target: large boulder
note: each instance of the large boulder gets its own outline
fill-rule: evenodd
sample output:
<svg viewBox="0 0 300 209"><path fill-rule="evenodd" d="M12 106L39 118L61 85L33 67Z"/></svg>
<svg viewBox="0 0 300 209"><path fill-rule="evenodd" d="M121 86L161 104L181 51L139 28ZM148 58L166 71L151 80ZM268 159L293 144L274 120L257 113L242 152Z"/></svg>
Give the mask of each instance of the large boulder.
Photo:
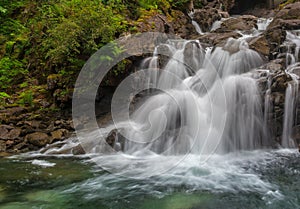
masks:
<svg viewBox="0 0 300 209"><path fill-rule="evenodd" d="M51 140L49 136L45 133L39 132L34 132L36 133L29 134L25 136L25 141L27 141L31 144L35 146L40 147L44 146L49 143L51 142Z"/></svg>

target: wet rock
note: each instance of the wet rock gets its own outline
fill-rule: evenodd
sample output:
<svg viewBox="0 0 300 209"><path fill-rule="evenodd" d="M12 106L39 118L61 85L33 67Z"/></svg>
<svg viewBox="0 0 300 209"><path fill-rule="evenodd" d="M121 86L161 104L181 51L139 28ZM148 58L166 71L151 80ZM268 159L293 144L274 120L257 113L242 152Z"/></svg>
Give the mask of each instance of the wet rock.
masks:
<svg viewBox="0 0 300 209"><path fill-rule="evenodd" d="M114 129L107 135L106 140L107 144L113 148L116 150L114 151L119 151L124 149L125 138L120 134L120 132L121 130Z"/></svg>
<svg viewBox="0 0 300 209"><path fill-rule="evenodd" d="M79 155L86 154L86 153L82 146L80 144L72 148L72 154L77 155Z"/></svg>
<svg viewBox="0 0 300 209"><path fill-rule="evenodd" d="M285 20L292 19L300 19L300 2L295 2L297 3L289 4L287 5L283 8L276 14L275 19L280 18Z"/></svg>
<svg viewBox="0 0 300 209"><path fill-rule="evenodd" d="M202 30L204 32L209 31L214 22L221 19L222 18L217 9L208 7L207 7L203 9L199 9L195 10L193 17L193 20L197 22Z"/></svg>
<svg viewBox="0 0 300 209"><path fill-rule="evenodd" d="M6 150L6 142L2 140L0 140L0 152L5 152Z"/></svg>
<svg viewBox="0 0 300 209"><path fill-rule="evenodd" d="M187 69L190 73L191 75L195 73L200 67L202 63L199 62L199 60L203 60L204 56L204 52L199 43L195 41L188 42L185 46L183 54L184 54L184 65L186 65ZM196 58L196 59L193 58L197 57Z"/></svg>
<svg viewBox="0 0 300 209"><path fill-rule="evenodd" d="M166 45L161 45L157 47L158 58L159 68L161 68L161 69L165 67L168 62L172 57L172 52L168 46Z"/></svg>
<svg viewBox="0 0 300 209"><path fill-rule="evenodd" d="M285 60L283 59L275 59L277 60L273 60L269 62L263 66L261 67L264 69L270 70L272 72L277 72L277 73L281 71L284 71L285 69Z"/></svg>
<svg viewBox="0 0 300 209"><path fill-rule="evenodd" d="M268 27L268 28L264 33L264 35L267 41L268 41L268 45L270 49L270 54L273 54L269 56L273 59L277 56L279 49L280 45L285 41L286 37L286 31L281 28L277 28L277 27L272 28Z"/></svg>
<svg viewBox="0 0 300 209"><path fill-rule="evenodd" d="M273 77L271 88L272 92L285 92L287 85L288 82L292 80L287 76L287 74L285 73L281 73Z"/></svg>
<svg viewBox="0 0 300 209"><path fill-rule="evenodd" d="M5 139L7 134L8 134L8 131L6 127L2 126L0 126L0 139Z"/></svg>
<svg viewBox="0 0 300 209"><path fill-rule="evenodd" d="M191 22L190 18L181 11L176 10L172 10L171 13L172 18L171 23L174 29L174 33L176 36L180 36L182 38L188 38L192 33L197 34L197 33L194 28L194 27Z"/></svg>
<svg viewBox="0 0 300 209"><path fill-rule="evenodd" d="M253 16L248 15L244 15L237 18L230 18L226 20L222 23L220 28L215 31L218 32L228 32L237 30L248 31L252 30L253 28L257 28L256 22L257 24L257 18Z"/></svg>
<svg viewBox="0 0 300 209"><path fill-rule="evenodd" d="M249 42L249 47L252 49L265 56L269 56L270 52L270 50L267 39L263 36L259 36L253 39Z"/></svg>
<svg viewBox="0 0 300 209"><path fill-rule="evenodd" d="M36 133L29 134L25 136L25 140L29 142L31 144L35 146L41 147L46 145L46 144L50 143L50 138L47 134L40 132L34 132Z"/></svg>
<svg viewBox="0 0 300 209"><path fill-rule="evenodd" d="M206 34L197 38L195 36L195 39L197 39L201 42L207 43L211 45L224 45L226 42L228 38L238 38L242 36L239 33L235 32L229 32L227 33L212 33Z"/></svg>
<svg viewBox="0 0 300 209"><path fill-rule="evenodd" d="M284 19L275 19L270 25L270 27L273 27L282 28L286 30L296 30L300 29L300 19L282 20Z"/></svg>
<svg viewBox="0 0 300 209"><path fill-rule="evenodd" d="M293 127L292 130L291 137L295 142L296 144L300 146L300 125Z"/></svg>
<svg viewBox="0 0 300 209"><path fill-rule="evenodd" d="M52 140L51 141L57 140L61 140L65 139L68 135L69 131L65 129L61 129L51 132L51 136Z"/></svg>

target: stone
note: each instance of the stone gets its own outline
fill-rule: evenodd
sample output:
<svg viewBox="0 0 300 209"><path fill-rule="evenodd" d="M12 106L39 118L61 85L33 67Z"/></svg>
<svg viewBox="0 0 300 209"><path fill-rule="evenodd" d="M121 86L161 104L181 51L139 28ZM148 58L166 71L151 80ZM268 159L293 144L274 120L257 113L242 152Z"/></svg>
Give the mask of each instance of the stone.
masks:
<svg viewBox="0 0 300 209"><path fill-rule="evenodd" d="M161 67L161 69L165 67L168 62L172 57L172 55L173 55L171 50L170 49L167 45L159 45L157 48L158 59L159 67L160 69Z"/></svg>
<svg viewBox="0 0 300 209"><path fill-rule="evenodd" d="M204 33L205 32L210 31L211 27L215 21L220 20L222 17L219 13L217 9L208 7L203 8L205 9L198 9L194 11L193 20L197 22Z"/></svg>
<svg viewBox="0 0 300 209"><path fill-rule="evenodd" d="M286 20L280 19L277 19L273 20L269 26L271 28L282 28L286 30L296 30L300 29L300 19L294 19Z"/></svg>
<svg viewBox="0 0 300 209"><path fill-rule="evenodd" d="M297 3L289 4L287 5L283 8L276 14L275 19L280 18L285 20L292 19L300 19L300 2L295 2Z"/></svg>
<svg viewBox="0 0 300 209"><path fill-rule="evenodd" d="M80 144L72 148L72 154L76 155L80 155L85 154L85 151L81 145Z"/></svg>
<svg viewBox="0 0 300 209"><path fill-rule="evenodd" d="M6 139L6 137L8 133L8 132L7 128L1 125L0 128L0 139Z"/></svg>
<svg viewBox="0 0 300 209"><path fill-rule="evenodd" d="M0 152L5 152L6 150L6 142L2 140L0 140Z"/></svg>
<svg viewBox="0 0 300 209"><path fill-rule="evenodd" d="M63 129L58 129L60 130L56 130L52 132L51 133L52 140L61 140L65 139L69 132L67 131L69 130Z"/></svg>
<svg viewBox="0 0 300 209"><path fill-rule="evenodd" d="M40 132L34 132L36 133L29 134L25 136L25 140L29 142L30 144L40 147L44 146L49 143L50 143L50 138L47 134Z"/></svg>
<svg viewBox="0 0 300 209"><path fill-rule="evenodd" d="M299 152L300 152L300 125L296 125L298 126L294 126L292 129L291 137L294 141L297 147Z"/></svg>
<svg viewBox="0 0 300 209"><path fill-rule="evenodd" d="M270 54L276 52L274 53L278 53L279 49L279 48L285 40L286 38L286 31L281 28L271 28L267 27L269 28L264 32L264 35L268 42L268 45L270 49Z"/></svg>
<svg viewBox="0 0 300 209"><path fill-rule="evenodd" d="M253 16L248 15L244 15L237 18L233 18L233 17L226 20L220 25L222 26L215 31L218 32L228 32L238 30L248 31L254 29L252 28L257 28L256 22L257 24L257 18Z"/></svg>
<svg viewBox="0 0 300 209"><path fill-rule="evenodd" d="M252 49L265 56L269 56L270 52L270 50L267 39L263 36L259 36L253 39L249 42L249 47Z"/></svg>
<svg viewBox="0 0 300 209"><path fill-rule="evenodd" d="M235 32L228 32L226 33L212 33L206 34L202 36L196 38L194 39L198 39L201 42L208 43L208 44L216 46L217 45L223 46L226 42L228 38L238 38L242 36L239 33Z"/></svg>
<svg viewBox="0 0 300 209"><path fill-rule="evenodd" d="M31 126L31 127L36 129L39 128L39 127L41 123L41 121L38 121L34 120L32 121L25 121L24 124Z"/></svg>
<svg viewBox="0 0 300 209"><path fill-rule="evenodd" d="M205 53L202 48L200 44L199 46L199 43L195 41L192 41L186 44L183 52L184 56L184 64L189 72L191 73L189 74L194 74L202 65L203 64L198 61L204 59L204 55ZM197 59L195 60L194 58L196 57Z"/></svg>
<svg viewBox="0 0 300 209"><path fill-rule="evenodd" d="M16 129L12 129L7 135L7 139L12 139L13 140L19 137L21 133L21 129L19 128L14 128Z"/></svg>

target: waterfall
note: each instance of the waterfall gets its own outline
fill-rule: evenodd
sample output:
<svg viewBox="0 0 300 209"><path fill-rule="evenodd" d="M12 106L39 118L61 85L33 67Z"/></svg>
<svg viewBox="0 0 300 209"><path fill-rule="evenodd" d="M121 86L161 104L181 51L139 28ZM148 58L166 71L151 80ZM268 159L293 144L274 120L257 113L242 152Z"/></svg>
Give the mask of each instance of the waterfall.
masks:
<svg viewBox="0 0 300 209"><path fill-rule="evenodd" d="M170 40L166 46L171 51L170 58L163 68L150 71L148 85L163 91L151 96L132 114L129 122L120 123L118 127L124 138L124 152L133 155L139 155L143 153L154 153L168 155L177 155L189 153L197 154L224 153L239 150L250 150L260 148L265 145L264 115L261 108L262 104L256 81L251 74L251 70L261 65L263 61L259 54L249 48L245 40L229 39L225 45L214 49L204 50L199 42L191 41L178 42ZM142 68L159 68L159 55L155 52L152 58L148 58L142 63Z"/></svg>
<svg viewBox="0 0 300 209"><path fill-rule="evenodd" d="M188 15L191 19L192 20L192 24L194 27L197 33L201 35L202 34L204 34L199 24L193 19L194 15L194 14L193 10L189 12Z"/></svg>
<svg viewBox="0 0 300 209"><path fill-rule="evenodd" d="M299 31L287 31L286 40L284 44L287 48L286 57L286 65L287 69L285 70L286 74L290 76L292 80L287 84L285 95L284 109L283 130L281 145L286 148L292 148L297 146L296 143L292 137L292 131L293 127L297 124L297 112L299 85L299 58L300 42Z"/></svg>

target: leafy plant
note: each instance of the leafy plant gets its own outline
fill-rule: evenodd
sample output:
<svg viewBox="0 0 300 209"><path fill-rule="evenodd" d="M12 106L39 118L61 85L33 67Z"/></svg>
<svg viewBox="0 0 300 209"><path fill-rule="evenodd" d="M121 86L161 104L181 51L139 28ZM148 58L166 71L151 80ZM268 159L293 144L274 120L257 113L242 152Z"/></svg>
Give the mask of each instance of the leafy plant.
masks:
<svg viewBox="0 0 300 209"><path fill-rule="evenodd" d="M19 101L18 103L24 106L26 105L33 106L33 92L31 90L27 90L27 91L22 92L19 97Z"/></svg>

